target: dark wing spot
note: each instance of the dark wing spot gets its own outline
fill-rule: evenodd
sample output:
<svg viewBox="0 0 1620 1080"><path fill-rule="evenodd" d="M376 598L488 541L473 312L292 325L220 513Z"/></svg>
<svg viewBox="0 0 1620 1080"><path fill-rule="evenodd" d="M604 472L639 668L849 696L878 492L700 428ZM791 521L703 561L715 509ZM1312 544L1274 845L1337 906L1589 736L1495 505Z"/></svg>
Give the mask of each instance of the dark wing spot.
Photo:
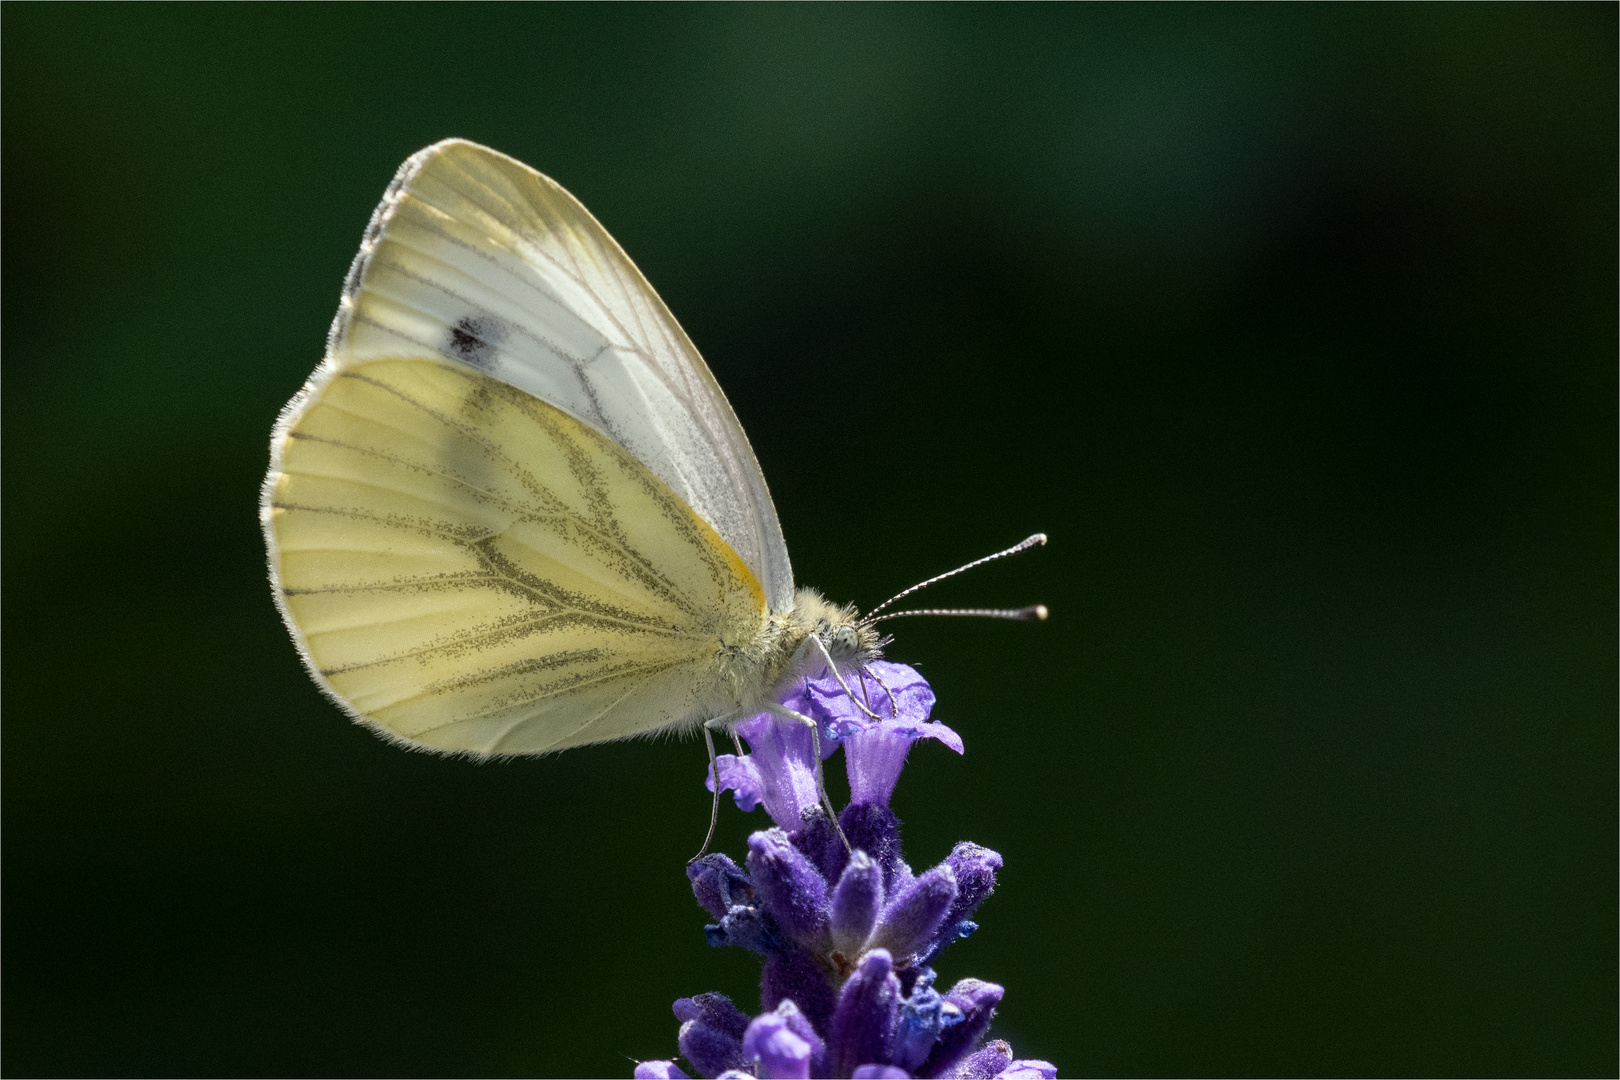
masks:
<svg viewBox="0 0 1620 1080"><path fill-rule="evenodd" d="M461 318L450 330L447 348L451 354L465 363L491 373L496 367L496 355L498 346L505 337L505 329L499 320L488 317L468 317Z"/></svg>

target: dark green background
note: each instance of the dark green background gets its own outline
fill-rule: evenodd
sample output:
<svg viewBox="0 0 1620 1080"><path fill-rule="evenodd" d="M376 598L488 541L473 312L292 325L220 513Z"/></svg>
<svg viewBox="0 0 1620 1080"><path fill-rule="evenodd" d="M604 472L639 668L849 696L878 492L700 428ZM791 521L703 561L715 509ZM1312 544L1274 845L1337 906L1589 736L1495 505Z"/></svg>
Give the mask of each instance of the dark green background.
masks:
<svg viewBox="0 0 1620 1080"><path fill-rule="evenodd" d="M922 746L895 797L916 864L969 837L1002 851L1007 867L977 936L944 955L942 980L974 975L1007 985L998 1032L1066 1074L1613 1074L1616 1069L1616 9L1613 5L1264 7L8 7L4 8L4 1071L9 1074L630 1074L631 1060L674 1053L673 997L718 988L756 1005L753 957L706 947L682 870L708 814L698 743L637 743L486 767L404 753L347 724L306 679L271 604L254 510L272 419L314 365L366 217L402 158L448 134L485 141L557 177L595 212L658 286L728 390L772 485L800 581L866 607L910 582L1042 528L1052 547L938 589L939 603L1050 603L1050 624L899 623L891 656L923 665L969 754ZM721 840L734 854L763 818L726 810Z"/></svg>

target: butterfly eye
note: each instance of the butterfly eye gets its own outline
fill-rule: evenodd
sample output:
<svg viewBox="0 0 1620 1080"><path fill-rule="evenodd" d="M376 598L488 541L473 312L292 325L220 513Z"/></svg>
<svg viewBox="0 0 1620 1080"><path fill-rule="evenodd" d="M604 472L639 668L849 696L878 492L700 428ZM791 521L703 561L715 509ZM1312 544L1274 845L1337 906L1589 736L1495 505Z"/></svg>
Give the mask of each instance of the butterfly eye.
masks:
<svg viewBox="0 0 1620 1080"><path fill-rule="evenodd" d="M853 655L858 649L858 640L855 628L845 625L837 628L832 635L829 644L830 650L841 655Z"/></svg>

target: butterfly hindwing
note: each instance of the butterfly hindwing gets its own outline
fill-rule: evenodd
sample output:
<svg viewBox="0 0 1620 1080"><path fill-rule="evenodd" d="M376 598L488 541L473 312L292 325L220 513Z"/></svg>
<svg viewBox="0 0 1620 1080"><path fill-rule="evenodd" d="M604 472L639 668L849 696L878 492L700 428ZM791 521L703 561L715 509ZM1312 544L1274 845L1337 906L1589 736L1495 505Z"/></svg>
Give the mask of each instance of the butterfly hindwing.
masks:
<svg viewBox="0 0 1620 1080"><path fill-rule="evenodd" d="M643 733L690 721L704 676L722 639L757 631L766 611L762 587L724 539L625 449L567 412L464 364L425 358L391 358L322 370L282 417L266 497L266 529L281 606L314 674L352 713L415 745L475 753L534 753Z"/></svg>

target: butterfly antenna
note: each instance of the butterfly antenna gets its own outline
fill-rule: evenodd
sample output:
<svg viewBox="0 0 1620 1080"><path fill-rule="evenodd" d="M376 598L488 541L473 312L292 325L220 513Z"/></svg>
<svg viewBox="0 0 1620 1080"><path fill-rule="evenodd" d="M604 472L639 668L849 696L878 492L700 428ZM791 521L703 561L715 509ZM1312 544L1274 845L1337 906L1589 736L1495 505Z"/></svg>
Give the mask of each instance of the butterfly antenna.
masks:
<svg viewBox="0 0 1620 1080"><path fill-rule="evenodd" d="M1002 551L980 558L946 573L931 578L906 589L873 609L860 622L868 626L882 620L875 617L882 611L898 601L931 585L984 564L1046 544L1047 536L1043 533L1037 533ZM957 610L936 609L925 613L934 614L985 615L991 617L1037 620L1045 618L1045 608L1037 604L1036 608L1018 609L1022 612L1034 612L1037 607L1042 614L1010 614L998 611L961 609ZM891 618L901 614L920 614L926 612L906 612L884 617Z"/></svg>
<svg viewBox="0 0 1620 1080"><path fill-rule="evenodd" d="M1018 609L916 609L889 613L869 621L875 623L901 617L919 616L983 617L1017 621L1045 621L1049 614L1047 607L1041 604L1037 604Z"/></svg>

